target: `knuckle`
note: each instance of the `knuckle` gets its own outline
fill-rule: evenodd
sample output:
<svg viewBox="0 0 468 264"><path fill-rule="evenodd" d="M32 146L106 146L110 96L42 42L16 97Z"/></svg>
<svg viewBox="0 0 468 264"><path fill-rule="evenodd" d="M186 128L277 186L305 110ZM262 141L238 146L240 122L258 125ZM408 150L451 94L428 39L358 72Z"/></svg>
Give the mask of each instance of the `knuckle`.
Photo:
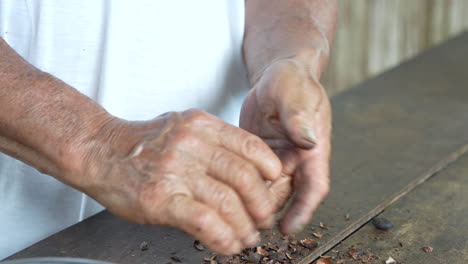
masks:
<svg viewBox="0 0 468 264"><path fill-rule="evenodd" d="M258 198L259 194L263 194L263 191L259 185L253 180L249 177L245 175L241 175L237 180L234 187L235 187L237 191L241 194L245 201L246 200L251 201L251 200L255 201L257 200L252 198Z"/></svg>
<svg viewBox="0 0 468 264"><path fill-rule="evenodd" d="M260 177L257 171L254 166L247 162L233 159L228 162L227 169L232 172L232 176L231 183L233 188L237 190L240 194L247 195L251 195L259 192L259 184L261 184Z"/></svg>
<svg viewBox="0 0 468 264"><path fill-rule="evenodd" d="M238 205L239 201L234 191L228 190L226 187L226 190L222 190L218 195L219 199L219 210L221 214L228 215L232 215L235 213L236 209L236 205Z"/></svg>
<svg viewBox="0 0 468 264"><path fill-rule="evenodd" d="M246 162L242 161L240 162L231 162L233 163L230 167L235 173L234 179L233 180L236 188L239 188L239 191L252 192L254 192L257 186L255 183L255 178L257 175L257 173L254 167L250 164Z"/></svg>
<svg viewBox="0 0 468 264"><path fill-rule="evenodd" d="M242 144L242 154L248 157L250 157L254 156L263 150L264 150L264 142L259 138L255 136L251 135L252 136L247 137Z"/></svg>
<svg viewBox="0 0 468 264"><path fill-rule="evenodd" d="M313 117L314 112L315 108L314 107L316 106L303 106L299 108L301 109L296 109L295 112L295 116L302 121L306 121L312 119Z"/></svg>
<svg viewBox="0 0 468 264"><path fill-rule="evenodd" d="M183 112L183 116L185 117L186 121L190 123L191 122L202 119L208 118L209 114L206 112L200 109L192 108L194 109L190 109Z"/></svg>
<svg viewBox="0 0 468 264"><path fill-rule="evenodd" d="M313 117L313 115L309 114L311 113L303 110L305 109L289 109L290 116L288 122L290 124L293 126L299 126L305 123L308 123Z"/></svg>
<svg viewBox="0 0 468 264"><path fill-rule="evenodd" d="M221 163L221 165L224 158L225 155L223 151L216 150L212 152L210 157L209 159L211 163Z"/></svg>
<svg viewBox="0 0 468 264"><path fill-rule="evenodd" d="M183 126L185 127L180 127L174 130L171 136L170 141L171 146L170 148L173 152L173 154L176 154L178 150L188 151L192 151L196 149L200 144L202 140L201 139L197 134L192 127L188 126Z"/></svg>
<svg viewBox="0 0 468 264"><path fill-rule="evenodd" d="M204 111L200 109L196 108L193 108L189 109L183 112L184 115L187 116L195 115L203 113Z"/></svg>
<svg viewBox="0 0 468 264"><path fill-rule="evenodd" d="M306 119L310 118L310 117L307 111L305 111L303 107L299 107L295 106L297 107L290 107L289 110L290 115L291 113L291 118L296 119L300 119L297 121L303 121L303 119Z"/></svg>
<svg viewBox="0 0 468 264"><path fill-rule="evenodd" d="M185 145L185 144L193 142L196 138L194 135L194 134L191 127L179 127L173 132L171 140L172 139L178 145L182 144Z"/></svg>
<svg viewBox="0 0 468 264"><path fill-rule="evenodd" d="M247 162L238 159L234 156L227 153L223 151L214 151L211 155L210 160L212 163L216 163L221 165L226 172L231 172L229 173L231 176L230 183L235 189L239 191L246 192L253 191L256 185L251 184L253 178L257 173L255 169L252 165Z"/></svg>
<svg viewBox="0 0 468 264"><path fill-rule="evenodd" d="M154 119L153 120L153 121L157 121L157 120L162 118L175 119L179 113L174 111L170 111L166 112L160 115Z"/></svg>
<svg viewBox="0 0 468 264"><path fill-rule="evenodd" d="M167 222L169 217L178 211L177 210L185 196L190 196L189 191L181 186L178 182L174 180L175 175L167 174L150 181L152 182L145 183L138 193L138 203L143 213L151 224L171 224Z"/></svg>

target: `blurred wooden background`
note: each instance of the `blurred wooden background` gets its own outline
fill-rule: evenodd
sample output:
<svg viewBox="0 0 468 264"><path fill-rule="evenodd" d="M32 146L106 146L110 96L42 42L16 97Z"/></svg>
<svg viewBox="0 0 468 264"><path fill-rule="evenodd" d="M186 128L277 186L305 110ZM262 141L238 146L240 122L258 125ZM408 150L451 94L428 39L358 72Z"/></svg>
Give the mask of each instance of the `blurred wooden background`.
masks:
<svg viewBox="0 0 468 264"><path fill-rule="evenodd" d="M332 52L332 57L326 72L322 79L324 85L330 95L349 88L353 85L394 66L426 49L468 29L468 0L338 0L339 6L338 28L336 38Z"/></svg>

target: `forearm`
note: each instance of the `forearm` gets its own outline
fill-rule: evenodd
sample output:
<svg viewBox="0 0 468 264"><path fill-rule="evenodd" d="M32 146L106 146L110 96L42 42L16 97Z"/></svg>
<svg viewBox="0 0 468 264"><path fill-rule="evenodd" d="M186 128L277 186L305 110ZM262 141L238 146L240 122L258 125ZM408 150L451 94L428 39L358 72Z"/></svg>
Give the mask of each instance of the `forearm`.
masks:
<svg viewBox="0 0 468 264"><path fill-rule="evenodd" d="M79 166L78 161L87 139L97 133L101 126L110 116L104 109L90 99L56 78L35 68L20 57L17 53L12 50L4 40L0 38L0 151L12 156L29 164L42 172L50 174L66 182L62 177L65 171L70 170L75 166Z"/></svg>
<svg viewBox="0 0 468 264"><path fill-rule="evenodd" d="M276 60L290 58L305 64L316 78L320 78L328 60L335 30L336 10L336 0L246 0L246 22L243 48L244 56L248 71L250 83L254 84L267 66Z"/></svg>

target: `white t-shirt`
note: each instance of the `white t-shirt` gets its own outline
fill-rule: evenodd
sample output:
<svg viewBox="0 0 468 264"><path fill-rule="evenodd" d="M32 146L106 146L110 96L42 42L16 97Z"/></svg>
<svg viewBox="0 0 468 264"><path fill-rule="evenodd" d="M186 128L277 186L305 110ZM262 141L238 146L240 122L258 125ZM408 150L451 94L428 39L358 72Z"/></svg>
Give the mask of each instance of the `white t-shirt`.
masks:
<svg viewBox="0 0 468 264"><path fill-rule="evenodd" d="M104 106L111 114L131 120L152 118L168 111L179 111L194 107L205 109L231 123L237 124L240 104L248 88L248 84L241 54L244 22L244 0L238 0L78 0L0 0L0 36L22 56L35 66L58 77ZM41 174L31 167L0 153L0 259L28 246L101 210L101 206L81 193L66 186L49 176Z"/></svg>

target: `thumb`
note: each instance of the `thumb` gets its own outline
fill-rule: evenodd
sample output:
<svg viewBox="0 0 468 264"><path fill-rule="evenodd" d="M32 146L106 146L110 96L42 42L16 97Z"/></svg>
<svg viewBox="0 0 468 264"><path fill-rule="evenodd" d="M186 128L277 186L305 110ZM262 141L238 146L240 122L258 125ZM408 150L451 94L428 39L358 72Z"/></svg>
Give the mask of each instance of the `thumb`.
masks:
<svg viewBox="0 0 468 264"><path fill-rule="evenodd" d="M283 209L291 195L293 190L292 181L292 177L283 173L282 172L280 178L272 182L267 183L270 192L275 201L275 214ZM275 221L275 216L271 216L257 226L262 229L266 229L271 228Z"/></svg>
<svg viewBox="0 0 468 264"><path fill-rule="evenodd" d="M292 181L292 177L281 172L281 176L269 186L269 190L276 201L276 207L275 212L281 211L291 195L293 190Z"/></svg>
<svg viewBox="0 0 468 264"><path fill-rule="evenodd" d="M308 77L306 80L297 80L291 88L285 90L291 90L291 92L287 93L281 101L280 99L279 118L281 123L289 139L297 146L304 149L311 149L317 145L317 127L316 118L325 94L323 89L319 82Z"/></svg>

